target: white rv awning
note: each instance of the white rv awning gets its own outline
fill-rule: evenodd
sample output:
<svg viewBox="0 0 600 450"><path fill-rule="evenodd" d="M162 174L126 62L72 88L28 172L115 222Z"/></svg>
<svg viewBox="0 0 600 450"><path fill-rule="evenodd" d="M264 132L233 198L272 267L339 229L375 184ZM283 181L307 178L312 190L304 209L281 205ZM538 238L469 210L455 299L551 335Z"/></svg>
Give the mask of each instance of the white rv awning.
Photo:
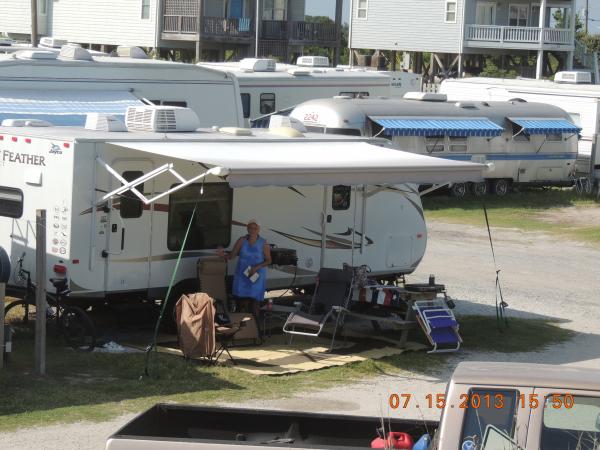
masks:
<svg viewBox="0 0 600 450"><path fill-rule="evenodd" d="M140 106L144 104L129 92L125 91L94 91L25 89L0 89L0 122L5 119L36 119L45 120L56 126L85 126L87 113L100 113L113 115L124 116L129 106Z"/></svg>
<svg viewBox="0 0 600 450"><path fill-rule="evenodd" d="M344 185L417 183L421 184L472 181L481 181L484 165L426 156L385 148L361 142L313 142L305 140L298 142L237 142L233 141L191 142L108 142L113 145L162 156L171 161L175 159L197 162L212 168L211 173L224 176L232 187L257 186L330 185L344 184Z"/></svg>

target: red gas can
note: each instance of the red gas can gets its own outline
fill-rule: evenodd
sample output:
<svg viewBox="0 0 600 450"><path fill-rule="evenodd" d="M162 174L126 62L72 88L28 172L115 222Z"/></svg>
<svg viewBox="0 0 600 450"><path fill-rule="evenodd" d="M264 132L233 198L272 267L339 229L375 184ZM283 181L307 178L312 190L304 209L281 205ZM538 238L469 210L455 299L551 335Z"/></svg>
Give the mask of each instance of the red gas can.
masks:
<svg viewBox="0 0 600 450"><path fill-rule="evenodd" d="M383 448L412 450L414 443L412 438L409 434L402 432L390 432L387 437L387 440L382 439L384 438L379 437L375 439L371 442L371 448L383 449Z"/></svg>

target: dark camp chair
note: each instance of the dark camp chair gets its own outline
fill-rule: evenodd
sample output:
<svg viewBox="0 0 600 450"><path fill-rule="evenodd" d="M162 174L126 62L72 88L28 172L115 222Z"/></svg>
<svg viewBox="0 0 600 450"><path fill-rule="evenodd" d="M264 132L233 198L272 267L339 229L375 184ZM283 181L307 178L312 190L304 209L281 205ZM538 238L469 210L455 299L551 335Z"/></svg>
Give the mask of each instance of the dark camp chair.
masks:
<svg viewBox="0 0 600 450"><path fill-rule="evenodd" d="M462 340L459 334L459 325L453 313L442 298L433 300L417 301L413 307L417 314L417 319L433 348L428 353L448 352L457 351L460 347Z"/></svg>
<svg viewBox="0 0 600 450"><path fill-rule="evenodd" d="M342 308L346 308L348 304L352 286L353 276L351 271L341 269L321 268L318 274L314 293L308 313L300 312L294 312L289 315L283 328L284 332L291 335L301 335L305 336L318 337L329 319ZM337 319L330 349L333 349L334 342L338 324Z"/></svg>

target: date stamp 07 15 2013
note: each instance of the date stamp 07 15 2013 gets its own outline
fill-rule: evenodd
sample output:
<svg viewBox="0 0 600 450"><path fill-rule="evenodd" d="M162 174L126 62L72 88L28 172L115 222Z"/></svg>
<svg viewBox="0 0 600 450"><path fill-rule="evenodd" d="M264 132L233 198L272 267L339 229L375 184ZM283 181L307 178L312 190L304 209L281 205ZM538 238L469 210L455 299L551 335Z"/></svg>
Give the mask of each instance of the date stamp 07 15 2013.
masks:
<svg viewBox="0 0 600 450"><path fill-rule="evenodd" d="M466 394L461 394L459 398L459 403L447 405L446 399L446 395L441 393L425 395L424 402L418 403L413 395L409 393L394 393L389 395L389 406L393 409L406 409L414 406L418 408L422 407L443 409L447 406L452 408L467 409L491 408L502 409L505 407L506 401L505 395L499 393L495 394L480 394L476 393ZM518 394L516 398L517 407L523 408L528 407L532 409L540 407L551 407L555 409L571 409L574 405L574 397L570 394L553 394L545 399L536 394Z"/></svg>

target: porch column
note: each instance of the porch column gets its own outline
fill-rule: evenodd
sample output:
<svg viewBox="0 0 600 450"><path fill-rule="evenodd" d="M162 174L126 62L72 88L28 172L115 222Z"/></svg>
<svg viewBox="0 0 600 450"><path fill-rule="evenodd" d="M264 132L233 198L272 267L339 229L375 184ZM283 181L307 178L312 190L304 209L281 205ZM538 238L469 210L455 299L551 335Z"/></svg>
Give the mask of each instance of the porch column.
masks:
<svg viewBox="0 0 600 450"><path fill-rule="evenodd" d="M544 41L544 35L545 21L547 5L547 0L541 0L540 5L540 15L539 20L540 34L539 47L537 59L536 64L536 79L541 79L543 75Z"/></svg>
<svg viewBox="0 0 600 450"><path fill-rule="evenodd" d="M575 0L571 1L570 17L570 21L569 25L570 25L572 44L575 45L576 39L576 7ZM574 60L574 51L568 51L566 59L566 70L573 70Z"/></svg>
<svg viewBox="0 0 600 450"><path fill-rule="evenodd" d="M203 6L204 0L198 0L197 21L197 36L195 52L196 56L196 62L200 61L202 57L202 26L203 10Z"/></svg>
<svg viewBox="0 0 600 450"><path fill-rule="evenodd" d="M336 0L335 15L335 23L336 31L335 35L336 37L336 41L334 53L334 66L339 65L340 61L341 44L342 26L342 18L343 0Z"/></svg>
<svg viewBox="0 0 600 450"><path fill-rule="evenodd" d="M249 2L249 16L252 23L251 29L255 28L254 38L252 42L246 52L245 57L250 57L256 55L257 45L256 39L257 19L257 13L258 15L257 6L257 1L251 0Z"/></svg>

